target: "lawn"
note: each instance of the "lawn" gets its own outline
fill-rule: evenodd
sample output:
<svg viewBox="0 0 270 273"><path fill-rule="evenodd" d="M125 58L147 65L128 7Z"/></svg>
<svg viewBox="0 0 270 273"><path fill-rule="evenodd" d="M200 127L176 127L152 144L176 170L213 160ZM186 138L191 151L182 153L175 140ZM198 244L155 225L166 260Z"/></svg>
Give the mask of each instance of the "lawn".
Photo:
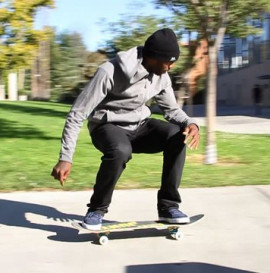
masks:
<svg viewBox="0 0 270 273"><path fill-rule="evenodd" d="M0 102L0 191L38 190L49 189L61 189L59 183L50 176L51 170L57 161L60 147L61 135L67 113L71 105L45 102ZM201 127L202 135L201 147L196 151L188 150L186 163L182 181L182 187L207 187L235 185L269 184L269 155L270 139L269 135L246 135L223 133L217 132L218 150L219 159L217 165L204 165L203 160L205 132ZM101 154L92 145L85 122L80 134L74 159L72 172L64 188L66 190L79 190L92 188L95 180L95 175L99 166ZM118 188L155 188L159 187L162 163L162 153L152 155L142 154L133 156L117 185Z"/></svg>

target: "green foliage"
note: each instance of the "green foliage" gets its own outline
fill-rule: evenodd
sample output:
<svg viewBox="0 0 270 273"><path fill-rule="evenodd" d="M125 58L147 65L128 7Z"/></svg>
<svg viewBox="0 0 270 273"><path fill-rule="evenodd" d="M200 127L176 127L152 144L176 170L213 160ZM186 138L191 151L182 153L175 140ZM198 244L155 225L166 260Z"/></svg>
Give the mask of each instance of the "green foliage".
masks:
<svg viewBox="0 0 270 273"><path fill-rule="evenodd" d="M99 65L103 63L108 59L105 53L99 52L90 52L89 54L88 52L86 63L83 67L83 74L85 78L90 79L92 78L97 69Z"/></svg>
<svg viewBox="0 0 270 273"><path fill-rule="evenodd" d="M259 0L255 1L249 0L210 0L206 1L200 0L156 0L155 2L157 6L166 6L174 12L181 24L186 29L192 31L198 31L200 38L206 38L210 41L216 38L216 35L221 27L226 28L228 34L238 37L244 37L258 32L258 29L255 28L248 22L252 19L262 19L265 12L270 12L270 0Z"/></svg>
<svg viewBox="0 0 270 273"><path fill-rule="evenodd" d="M109 33L113 34L113 38L111 42L110 40L107 45L107 49L110 51L124 51L136 46L143 46L144 43L148 36L158 29L170 25L170 22L163 19L157 18L153 16L138 16L134 17L129 15L130 16L126 16L118 22L110 24Z"/></svg>
<svg viewBox="0 0 270 273"><path fill-rule="evenodd" d="M39 31L34 29L34 17L39 7L53 7L54 1L52 0L34 0L30 1L26 0L11 0L9 1L5 1L0 7L0 75L3 74L3 70L9 70L29 67L37 50L39 41L44 39L48 39L49 33L47 30Z"/></svg>
<svg viewBox="0 0 270 273"><path fill-rule="evenodd" d="M80 91L80 83L84 81L83 71L83 67L86 61L87 51L80 34L76 33L64 32L53 36L51 42L51 75L52 99L55 100L65 100L72 101L77 96Z"/></svg>
<svg viewBox="0 0 270 273"><path fill-rule="evenodd" d="M230 1L228 14L227 33L233 36L238 37L245 37L248 35L257 34L260 30L252 26L247 20L262 20L265 12L270 12L270 3L268 0L248 1L244 1L238 0L236 1Z"/></svg>
<svg viewBox="0 0 270 273"><path fill-rule="evenodd" d="M187 71L192 65L192 62L194 54L194 47L190 46L184 46L180 45L180 55L179 59L175 62L174 66L170 71L170 73L174 75L178 75L183 73Z"/></svg>

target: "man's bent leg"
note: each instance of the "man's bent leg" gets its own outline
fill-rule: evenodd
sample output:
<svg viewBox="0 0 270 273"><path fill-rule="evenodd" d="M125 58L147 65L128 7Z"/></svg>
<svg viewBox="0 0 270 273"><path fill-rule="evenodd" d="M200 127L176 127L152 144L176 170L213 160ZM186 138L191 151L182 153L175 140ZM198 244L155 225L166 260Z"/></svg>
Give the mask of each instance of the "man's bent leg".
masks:
<svg viewBox="0 0 270 273"><path fill-rule="evenodd" d="M135 138L132 143L133 151L135 153L155 153L163 151L163 169L161 183L161 187L158 193L158 210L167 210L170 208L178 208L179 204L181 201L180 195L178 191L185 161L186 151L186 146L184 143L185 135L184 137L183 132L179 126L168 122L154 119L149 119L138 130Z"/></svg>
<svg viewBox="0 0 270 273"><path fill-rule="evenodd" d="M89 204L88 203L89 211L97 211L103 214L107 212L110 203L112 198L113 192L115 185L126 166L126 164L131 158L132 148L128 137L128 133L124 130L112 124L106 124L97 128L93 131L91 135L93 143L97 149L98 149L103 153L102 160L99 170L96 177L96 182L94 186L94 191Z"/></svg>
<svg viewBox="0 0 270 273"><path fill-rule="evenodd" d="M179 205L181 201L180 195L178 189L180 185L183 170L185 162L186 154L186 146L184 143L185 138L181 130L175 134L169 137L166 143L163 154L163 169L162 174L161 187L158 193L158 211L167 210L170 208L174 208L178 209Z"/></svg>

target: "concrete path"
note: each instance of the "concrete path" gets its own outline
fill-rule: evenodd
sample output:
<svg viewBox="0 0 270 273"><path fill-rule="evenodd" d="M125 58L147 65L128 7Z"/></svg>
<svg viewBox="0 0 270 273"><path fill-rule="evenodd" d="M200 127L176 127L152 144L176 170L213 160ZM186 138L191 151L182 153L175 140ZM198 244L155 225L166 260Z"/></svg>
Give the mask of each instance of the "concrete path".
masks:
<svg viewBox="0 0 270 273"><path fill-rule="evenodd" d="M217 108L216 127L216 131L235 133L248 134L270 134L270 108L263 108L262 111L261 116L254 116L254 107L250 106L244 107L222 106L218 106ZM198 122L200 126L206 126L205 112L206 114L205 105L193 105L193 115ZM188 108L186 107L183 109L188 112Z"/></svg>
<svg viewBox="0 0 270 273"><path fill-rule="evenodd" d="M217 116L216 119L216 131L245 134L270 134L270 119L266 118L253 117L249 116L243 116L239 115L241 116ZM195 118L200 126L205 126L206 124L206 119L203 117L195 117Z"/></svg>
<svg viewBox="0 0 270 273"><path fill-rule="evenodd" d="M91 192L34 192L0 193L0 256L1 272L46 273L44 272L83 273L162 273L231 273L254 272L266 273L270 271L270 186L245 186L241 187L233 187L181 189L183 204L182 209L190 215L205 213L205 219L192 226L187 226L182 229L185 235L183 241L176 241L166 237L166 231L157 231L153 230L128 232L118 232L111 235L111 239L108 245L104 246L97 245L95 236L72 229L71 220L80 220L86 209L85 205L88 201ZM119 190L115 192L112 205L106 219L119 221L156 219L156 190Z"/></svg>

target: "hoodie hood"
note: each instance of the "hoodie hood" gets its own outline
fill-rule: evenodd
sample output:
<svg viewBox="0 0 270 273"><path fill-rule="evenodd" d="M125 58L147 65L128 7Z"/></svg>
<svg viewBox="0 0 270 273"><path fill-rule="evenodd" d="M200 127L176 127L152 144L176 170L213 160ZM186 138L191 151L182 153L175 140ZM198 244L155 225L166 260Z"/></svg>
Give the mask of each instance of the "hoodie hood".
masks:
<svg viewBox="0 0 270 273"><path fill-rule="evenodd" d="M143 52L143 47L135 47L133 48L132 48L127 51L125 51L117 53L116 58L117 63L119 64L120 68L125 76L130 82L130 83L134 83L149 75L149 73L144 67L142 64L143 57L142 50Z"/></svg>

